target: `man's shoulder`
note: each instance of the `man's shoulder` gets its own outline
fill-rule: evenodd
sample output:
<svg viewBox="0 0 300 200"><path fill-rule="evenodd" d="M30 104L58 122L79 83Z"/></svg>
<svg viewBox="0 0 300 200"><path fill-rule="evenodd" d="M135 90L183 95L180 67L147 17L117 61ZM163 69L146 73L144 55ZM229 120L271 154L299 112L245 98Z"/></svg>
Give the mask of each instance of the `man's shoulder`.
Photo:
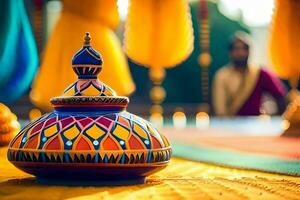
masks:
<svg viewBox="0 0 300 200"><path fill-rule="evenodd" d="M230 75L233 69L232 70L232 66L228 65L226 65L217 70L217 73L216 71L215 77L219 77L220 78L225 76Z"/></svg>

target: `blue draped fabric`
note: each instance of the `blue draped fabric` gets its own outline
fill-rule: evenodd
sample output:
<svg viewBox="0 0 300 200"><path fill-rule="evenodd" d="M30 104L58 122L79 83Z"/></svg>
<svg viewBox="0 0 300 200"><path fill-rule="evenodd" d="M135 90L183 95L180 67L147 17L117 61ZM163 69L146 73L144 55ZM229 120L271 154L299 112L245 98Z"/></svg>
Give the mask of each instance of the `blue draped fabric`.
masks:
<svg viewBox="0 0 300 200"><path fill-rule="evenodd" d="M12 0L8 1L2 1L0 9L0 80L0 101L6 103L10 103L18 99L26 92L27 92L30 86L38 67L38 54L33 35L25 8L23 0Z"/></svg>

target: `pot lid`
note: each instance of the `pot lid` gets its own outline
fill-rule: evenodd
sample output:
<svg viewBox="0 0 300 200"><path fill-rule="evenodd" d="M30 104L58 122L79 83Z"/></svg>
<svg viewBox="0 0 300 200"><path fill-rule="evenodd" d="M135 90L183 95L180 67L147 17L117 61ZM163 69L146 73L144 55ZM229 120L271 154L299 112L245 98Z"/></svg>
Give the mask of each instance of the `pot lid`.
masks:
<svg viewBox="0 0 300 200"><path fill-rule="evenodd" d="M106 110L112 108L126 108L129 101L128 97L117 96L116 92L107 85L99 80L98 81L97 75L101 72L102 68L103 60L101 54L96 51L91 45L91 38L89 33L86 33L84 40L83 47L73 56L72 61L72 67L74 71L77 75L78 79L68 87L65 90L62 96L52 98L51 101L52 104L55 109L59 108L70 107L80 108L81 107L99 107L101 108L106 107Z"/></svg>

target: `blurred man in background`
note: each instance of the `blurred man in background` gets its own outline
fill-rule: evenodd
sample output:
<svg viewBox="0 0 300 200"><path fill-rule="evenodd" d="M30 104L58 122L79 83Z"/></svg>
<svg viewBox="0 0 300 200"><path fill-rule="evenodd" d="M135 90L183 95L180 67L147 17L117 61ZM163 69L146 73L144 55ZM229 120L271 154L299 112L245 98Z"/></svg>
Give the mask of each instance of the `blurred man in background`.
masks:
<svg viewBox="0 0 300 200"><path fill-rule="evenodd" d="M264 68L248 64L249 50L249 36L245 33L241 32L237 32L229 43L229 53L231 62L227 65L221 68L216 74L214 79L212 95L213 95L213 105L215 114L221 116L242 116L259 115L261 114L260 110L262 103L262 98L265 93L269 93L276 101L278 109L278 114L281 114L285 108L285 95L286 93L285 88L281 81L272 73Z"/></svg>

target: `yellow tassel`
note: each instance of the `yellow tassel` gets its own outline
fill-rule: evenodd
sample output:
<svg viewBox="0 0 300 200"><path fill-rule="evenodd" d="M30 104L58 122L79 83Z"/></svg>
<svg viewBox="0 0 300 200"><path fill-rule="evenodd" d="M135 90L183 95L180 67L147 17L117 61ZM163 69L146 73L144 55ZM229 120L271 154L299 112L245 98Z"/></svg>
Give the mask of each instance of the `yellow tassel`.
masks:
<svg viewBox="0 0 300 200"><path fill-rule="evenodd" d="M146 66L154 68L169 67L173 67L183 61L189 56L193 49L193 32L191 18L189 11L188 0L142 0L131 0L129 4L129 9L126 23L125 34L125 50L128 56L136 62Z"/></svg>
<svg viewBox="0 0 300 200"><path fill-rule="evenodd" d="M290 78L294 76L299 76L300 70L298 58L300 54L300 28L299 24L300 14L300 1L294 0L276 0L275 10L274 12L272 29L270 43L270 55L275 71L283 78Z"/></svg>
<svg viewBox="0 0 300 200"><path fill-rule="evenodd" d="M104 62L103 69L98 78L110 86L120 95L127 95L134 91L135 87L131 77L127 61L122 51L120 42L112 29L116 27L119 21L116 4L116 0L87 0L83 1L79 0L63 0L64 7L60 18L57 23L47 44L39 72L33 84L30 96L33 103L40 108L47 110L51 109L49 99L55 96L61 95L64 89L70 84L76 80L76 76L72 70L71 63L71 58L82 45L82 35L88 31L93 35L92 44L94 48L101 52Z"/></svg>

